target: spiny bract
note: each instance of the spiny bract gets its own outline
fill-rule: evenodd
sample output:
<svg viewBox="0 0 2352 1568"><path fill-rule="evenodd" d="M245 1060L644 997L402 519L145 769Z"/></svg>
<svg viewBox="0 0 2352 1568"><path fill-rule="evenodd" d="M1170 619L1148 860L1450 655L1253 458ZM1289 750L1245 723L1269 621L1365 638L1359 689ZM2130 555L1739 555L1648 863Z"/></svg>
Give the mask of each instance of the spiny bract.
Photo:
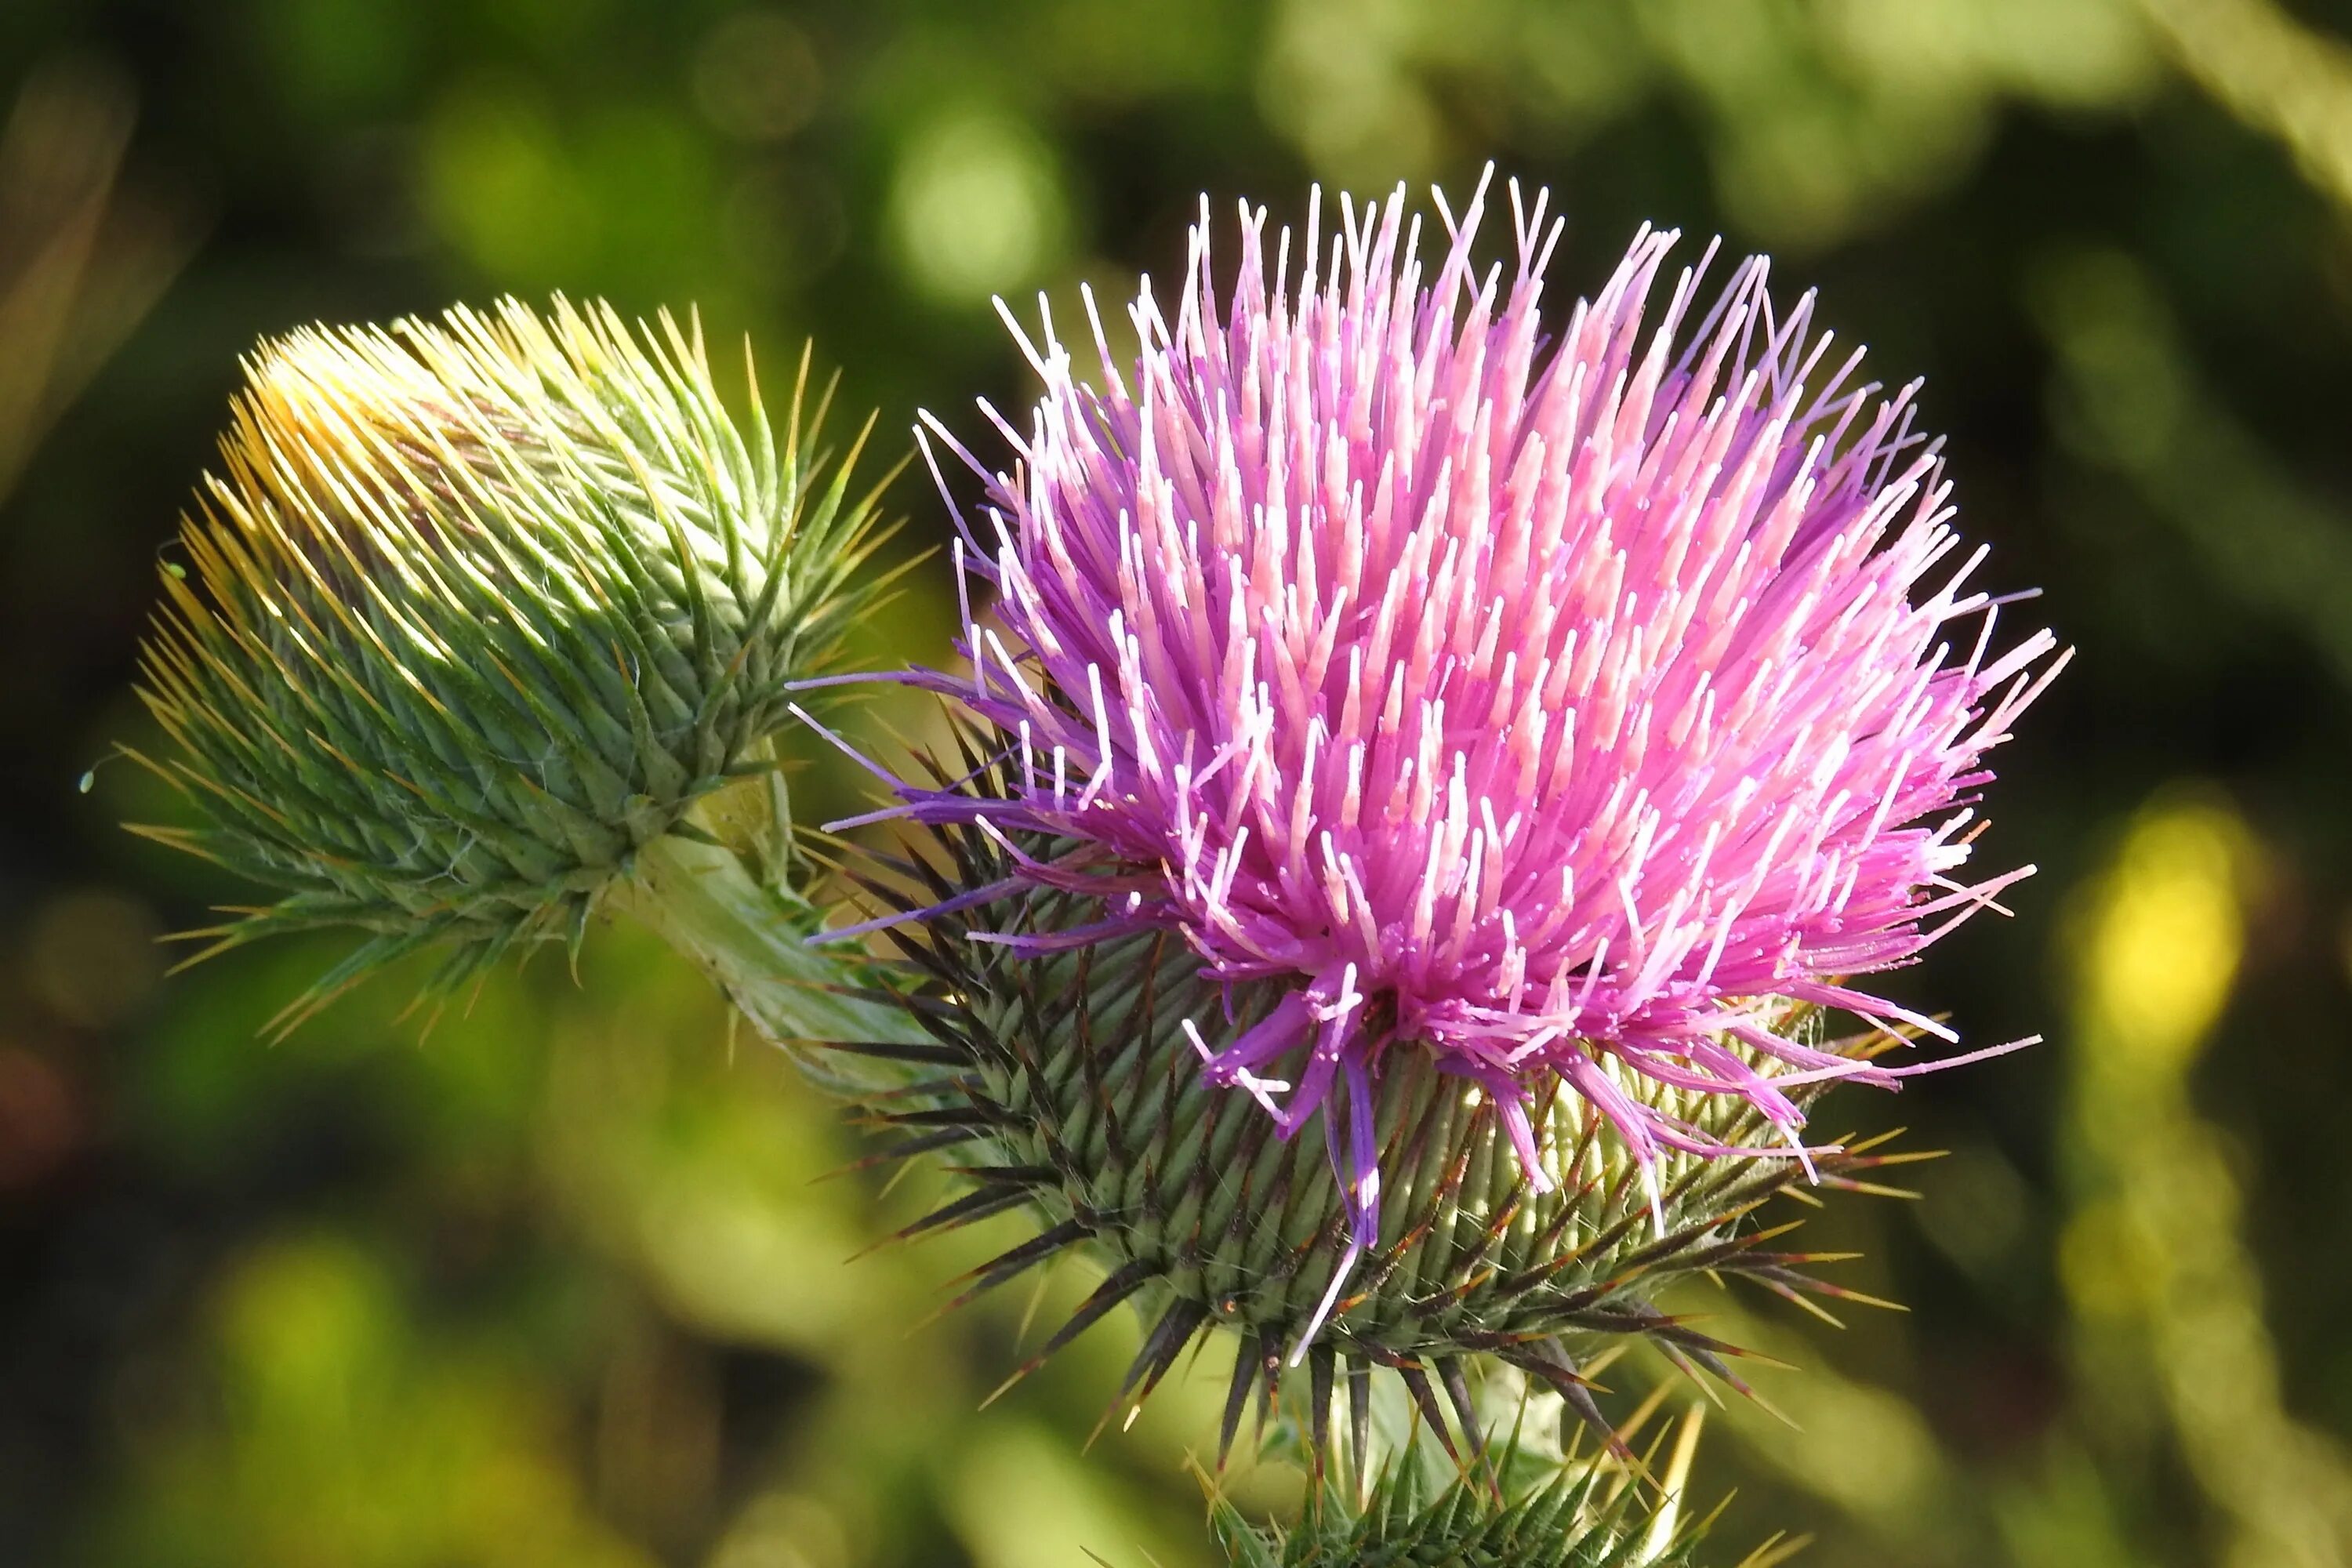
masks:
<svg viewBox="0 0 2352 1568"><path fill-rule="evenodd" d="M431 942L454 942L444 980L471 972L518 940L578 934L600 889L706 795L770 767L765 742L786 718L789 682L812 671L864 598L852 575L875 542L870 497L849 496L851 454L824 479L803 448L806 356L781 453L757 398L740 426L722 405L698 328L628 326L606 306L558 302L544 319L516 301L390 328L302 330L254 353L222 447L226 476L209 477L180 535L188 567L165 567L166 605L142 654L142 696L180 752L155 767L195 802L206 826L141 831L209 857L286 896L209 934L229 946L279 929L356 925L373 937L288 1016L297 1018L374 963ZM784 854L781 819L768 850Z"/></svg>
<svg viewBox="0 0 2352 1568"><path fill-rule="evenodd" d="M1220 1446L1230 1446L1254 1391L1264 1411L1301 1359L1315 1447L1324 1449L1342 1378L1359 1419L1374 1370L1394 1369L1433 1430L1478 1437L1470 1405L1475 1358L1491 1355L1544 1382L1591 1426L1608 1428L1581 1369L1600 1351L1638 1341L1732 1383L1727 1345L1663 1311L1655 1300L1670 1283L1702 1272L1747 1278L1788 1297L1851 1295L1807 1272L1831 1258L1783 1249L1753 1211L1805 1175L1792 1161L1722 1161L1670 1150L1645 1171L1591 1101L1561 1089L1535 1109L1545 1183L1526 1182L1507 1125L1483 1090L1409 1051L1392 1056L1367 1130L1389 1189L1360 1267L1349 1275L1349 1204L1321 1142L1286 1139L1252 1103L1205 1080L1186 1026L1227 1017L1244 1028L1282 1005L1284 982L1217 983L1171 932L1129 933L1066 951L1036 951L975 931L1051 932L1099 917L1090 895L1045 889L984 915L951 907L952 889L991 884L1024 851L982 825L936 828L933 863L898 862L905 887L871 884L924 919L889 928L907 963L928 977L909 999L934 1043L862 1047L925 1070L869 1101L898 1159L939 1152L972 1188L901 1234L921 1235L1019 1209L1035 1231L976 1273L958 1305L1066 1253L1089 1257L1108 1276L1024 1373L1120 1305L1132 1302L1150 1326L1119 1394L1139 1403L1197 1341L1222 1329L1240 1338ZM1618 1068L1626 1094L1728 1141L1757 1135L1763 1113L1743 1100L1677 1089ZM1876 1191L1860 1173L1906 1158L1854 1145L1817 1157L1822 1184ZM1818 1015L1793 1008L1774 1023L1840 1061L1885 1042L1822 1040ZM1003 784L1003 768L978 765L960 787L980 793Z"/></svg>

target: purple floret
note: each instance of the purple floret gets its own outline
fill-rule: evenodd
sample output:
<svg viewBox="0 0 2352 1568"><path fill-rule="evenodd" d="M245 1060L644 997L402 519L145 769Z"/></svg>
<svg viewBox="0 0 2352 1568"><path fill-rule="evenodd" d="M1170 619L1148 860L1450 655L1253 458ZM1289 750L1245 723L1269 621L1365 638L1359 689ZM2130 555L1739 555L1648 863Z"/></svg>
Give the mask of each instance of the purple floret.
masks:
<svg viewBox="0 0 2352 1568"><path fill-rule="evenodd" d="M1643 230L1600 294L1547 326L1537 307L1561 224L1510 190L1517 260L1480 271L1471 257L1485 187L1457 221L1439 197L1445 235L1428 281L1402 195L1344 215L1328 252L1312 206L1298 268L1284 230L1269 267L1263 210L1242 209L1238 277L1222 300L1212 282L1205 207L1172 323L1146 285L1129 314L1144 348L1122 368L1087 296L1101 381L1081 384L1047 317L1041 347L1014 328L1045 386L1026 437L990 412L1018 460L995 474L932 424L989 485L982 527L965 526L958 560L995 587L992 623L964 616L969 676L930 678L1006 740L1017 784L1006 799L914 792L901 812L931 821L980 819L1013 842L1075 845L1049 861L1016 855L1013 881L1100 893L1104 915L1067 942L1160 927L1181 933L1211 975L1293 987L1254 1027L1197 1020L1206 1079L1255 1094L1289 1135L1322 1109L1361 1248L1378 1231L1373 1092L1384 1051L1423 1051L1491 1100L1535 1183L1547 1181L1531 1110L1562 1081L1608 1118L1647 1173L1664 1152L1804 1155L1796 1085L1844 1077L1886 1085L1910 1071L1805 1045L1780 1028L1791 1002L1844 1009L1883 1028L1951 1037L1942 1026L1846 982L1903 963L2032 868L1967 878L1982 758L2064 663L2047 631L1995 650L1996 601L1970 588L1937 447L1912 429L1915 385L1885 396L1812 325L1812 296L1777 310L1758 257L1705 304L1698 266L1659 284L1675 234ZM1636 1092L1641 1079L1752 1103L1788 1147L1733 1148Z"/></svg>

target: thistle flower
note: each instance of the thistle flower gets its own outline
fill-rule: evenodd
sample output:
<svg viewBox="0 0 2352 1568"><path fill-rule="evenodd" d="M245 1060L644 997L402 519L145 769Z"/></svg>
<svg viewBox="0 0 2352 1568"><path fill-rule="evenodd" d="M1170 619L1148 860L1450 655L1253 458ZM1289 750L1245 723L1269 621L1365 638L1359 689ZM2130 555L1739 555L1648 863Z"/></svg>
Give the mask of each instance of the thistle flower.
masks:
<svg viewBox="0 0 2352 1568"><path fill-rule="evenodd" d="M558 303L545 319L510 300L486 317L463 309L386 329L305 329L257 352L222 445L226 475L208 479L180 536L189 566L165 568L166 605L142 654L142 696L181 753L154 766L202 809L205 826L142 829L285 893L215 932L215 950L283 929L352 925L371 938L287 1016L297 1019L373 965L428 942L453 944L444 978L467 974L519 941L580 935L597 900L657 845L704 835L688 813L729 784L767 778L758 849L780 888L790 825L767 742L787 718L790 682L813 671L866 596L852 578L874 542L871 500L849 495L850 457L824 479L803 449L806 357L781 453L756 397L740 427L722 405L698 328L628 328L608 307Z"/></svg>
<svg viewBox="0 0 2352 1568"><path fill-rule="evenodd" d="M1643 230L1601 292L1548 328L1537 310L1560 225L1512 192L1516 262L1481 273L1472 260L1485 187L1445 237L1428 284L1402 195L1345 216L1327 258L1313 208L1294 289L1286 232L1268 268L1262 211L1243 210L1239 274L1224 298L1213 284L1205 214L1171 324L1147 285L1130 313L1142 347L1129 381L1087 300L1103 384L1086 385L1052 332L1023 345L1045 386L1027 435L996 420L1018 461L1005 473L955 447L988 485L986 546L963 518L961 562L992 584L1001 630L965 619L970 678L929 678L985 723L1005 755L984 786L912 791L897 811L933 824L973 824L1005 850L1003 877L950 889L932 918L1029 893L1022 916L977 936L1027 955L1167 933L1225 1003L1184 1016L1203 1084L1244 1091L1286 1140L1318 1118L1346 1198L1346 1251L1297 1333L1312 1342L1364 1254L1382 1252L1393 1089L1423 1067L1478 1093L1536 1197L1554 1193L1587 1122L1561 1097L1596 1112L1629 1157L1662 1239L1675 1231L1667 1184L1728 1155L1805 1158L1805 1103L1828 1080L1893 1084L1912 1071L1807 1037L1798 1021L1836 1007L1895 1037L1949 1032L1848 978L1901 965L2031 868L1969 880L1971 805L1990 751L2062 665L2046 631L1995 652L1996 600L1969 588L1937 447L1913 431L1914 386L1884 396L1812 327L1813 299L1777 310L1761 258L1739 264L1710 307L1690 268L1654 304L1673 235ZM1036 889L1071 896L1035 920Z"/></svg>

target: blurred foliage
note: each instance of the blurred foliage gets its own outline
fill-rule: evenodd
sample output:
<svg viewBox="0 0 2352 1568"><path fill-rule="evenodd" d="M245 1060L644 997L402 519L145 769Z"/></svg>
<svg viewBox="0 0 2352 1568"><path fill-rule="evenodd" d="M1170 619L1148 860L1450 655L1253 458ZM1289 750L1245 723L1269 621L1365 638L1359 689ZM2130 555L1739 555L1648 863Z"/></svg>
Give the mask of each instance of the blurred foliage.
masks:
<svg viewBox="0 0 2352 1568"><path fill-rule="evenodd" d="M40 437L160 292L180 262L185 220L146 191L118 191L117 175L133 120L130 89L115 70L68 58L43 64L20 80L0 136L0 340L8 350L0 372L0 498L7 495Z"/></svg>
<svg viewBox="0 0 2352 1568"><path fill-rule="evenodd" d="M1918 1171L1921 1205L1829 1205L1807 1240L1863 1250L1846 1282L1914 1310L1856 1314L1839 1334L1776 1304L1704 1294L1690 1302L1803 1371L1759 1373L1760 1405L1726 1411L1694 1485L1738 1494L1717 1530L1728 1561L1780 1528L1813 1533L1817 1566L2352 1563L2352 1222L2339 1109L2351 1100L2352 692L2352 8L2338 0L10 0L0 31L0 1562L145 1564L707 1563L742 1568L1203 1564L1210 1538L1185 1458L1215 1427L1217 1366L1078 1457L1135 1334L1117 1324L975 1418L1024 1329L1023 1302L915 1326L994 1235L843 1261L924 1196L831 1170L857 1146L771 1053L731 1045L717 1000L646 942L600 932L575 983L555 964L501 978L420 1042L394 974L276 1048L256 1028L333 954L315 946L245 953L165 982L152 938L241 894L113 829L167 809L128 768L73 784L110 737L142 735L124 690L158 556L257 334L559 288L639 310L687 302L782 365L806 334L891 430L925 405L973 431L972 395L1017 408L1026 384L987 296L1124 299L1137 270L1172 271L1202 191L1300 215L1307 182L1467 181L1484 162L1554 186L1573 221L1563 278L1594 283L1643 217L1773 249L1889 380L1926 375L1928 422L1948 432L1966 526L2084 655L2006 758L1989 848L2043 865L2008 922L1972 922L1910 984L1983 1043L2045 1029L2046 1047L1837 1110L1953 1154ZM936 563L859 631L869 663L939 657L953 592ZM1279 1510L1299 1479L1277 1464L1226 1478L1245 1510ZM942 537L941 508L915 479L895 492L917 544ZM857 800L856 780L812 757L808 816ZM921 724L920 708L877 698L867 732ZM1087 1288L1055 1278L1040 1322Z"/></svg>

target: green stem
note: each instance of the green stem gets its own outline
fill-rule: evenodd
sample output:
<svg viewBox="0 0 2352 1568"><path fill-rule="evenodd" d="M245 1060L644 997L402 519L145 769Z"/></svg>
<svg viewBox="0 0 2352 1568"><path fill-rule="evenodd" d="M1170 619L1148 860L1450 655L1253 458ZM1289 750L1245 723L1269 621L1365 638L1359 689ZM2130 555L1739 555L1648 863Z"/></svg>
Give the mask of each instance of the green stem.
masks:
<svg viewBox="0 0 2352 1568"><path fill-rule="evenodd" d="M868 996L856 965L808 943L818 926L813 908L765 884L732 850L668 834L637 851L632 874L614 882L606 897L701 967L768 1040L789 1050L802 1068L824 1086L853 1094L882 1088L884 1064L833 1052L813 1053L800 1047L814 1044L877 1042L928 1045L929 1037L905 1008Z"/></svg>

